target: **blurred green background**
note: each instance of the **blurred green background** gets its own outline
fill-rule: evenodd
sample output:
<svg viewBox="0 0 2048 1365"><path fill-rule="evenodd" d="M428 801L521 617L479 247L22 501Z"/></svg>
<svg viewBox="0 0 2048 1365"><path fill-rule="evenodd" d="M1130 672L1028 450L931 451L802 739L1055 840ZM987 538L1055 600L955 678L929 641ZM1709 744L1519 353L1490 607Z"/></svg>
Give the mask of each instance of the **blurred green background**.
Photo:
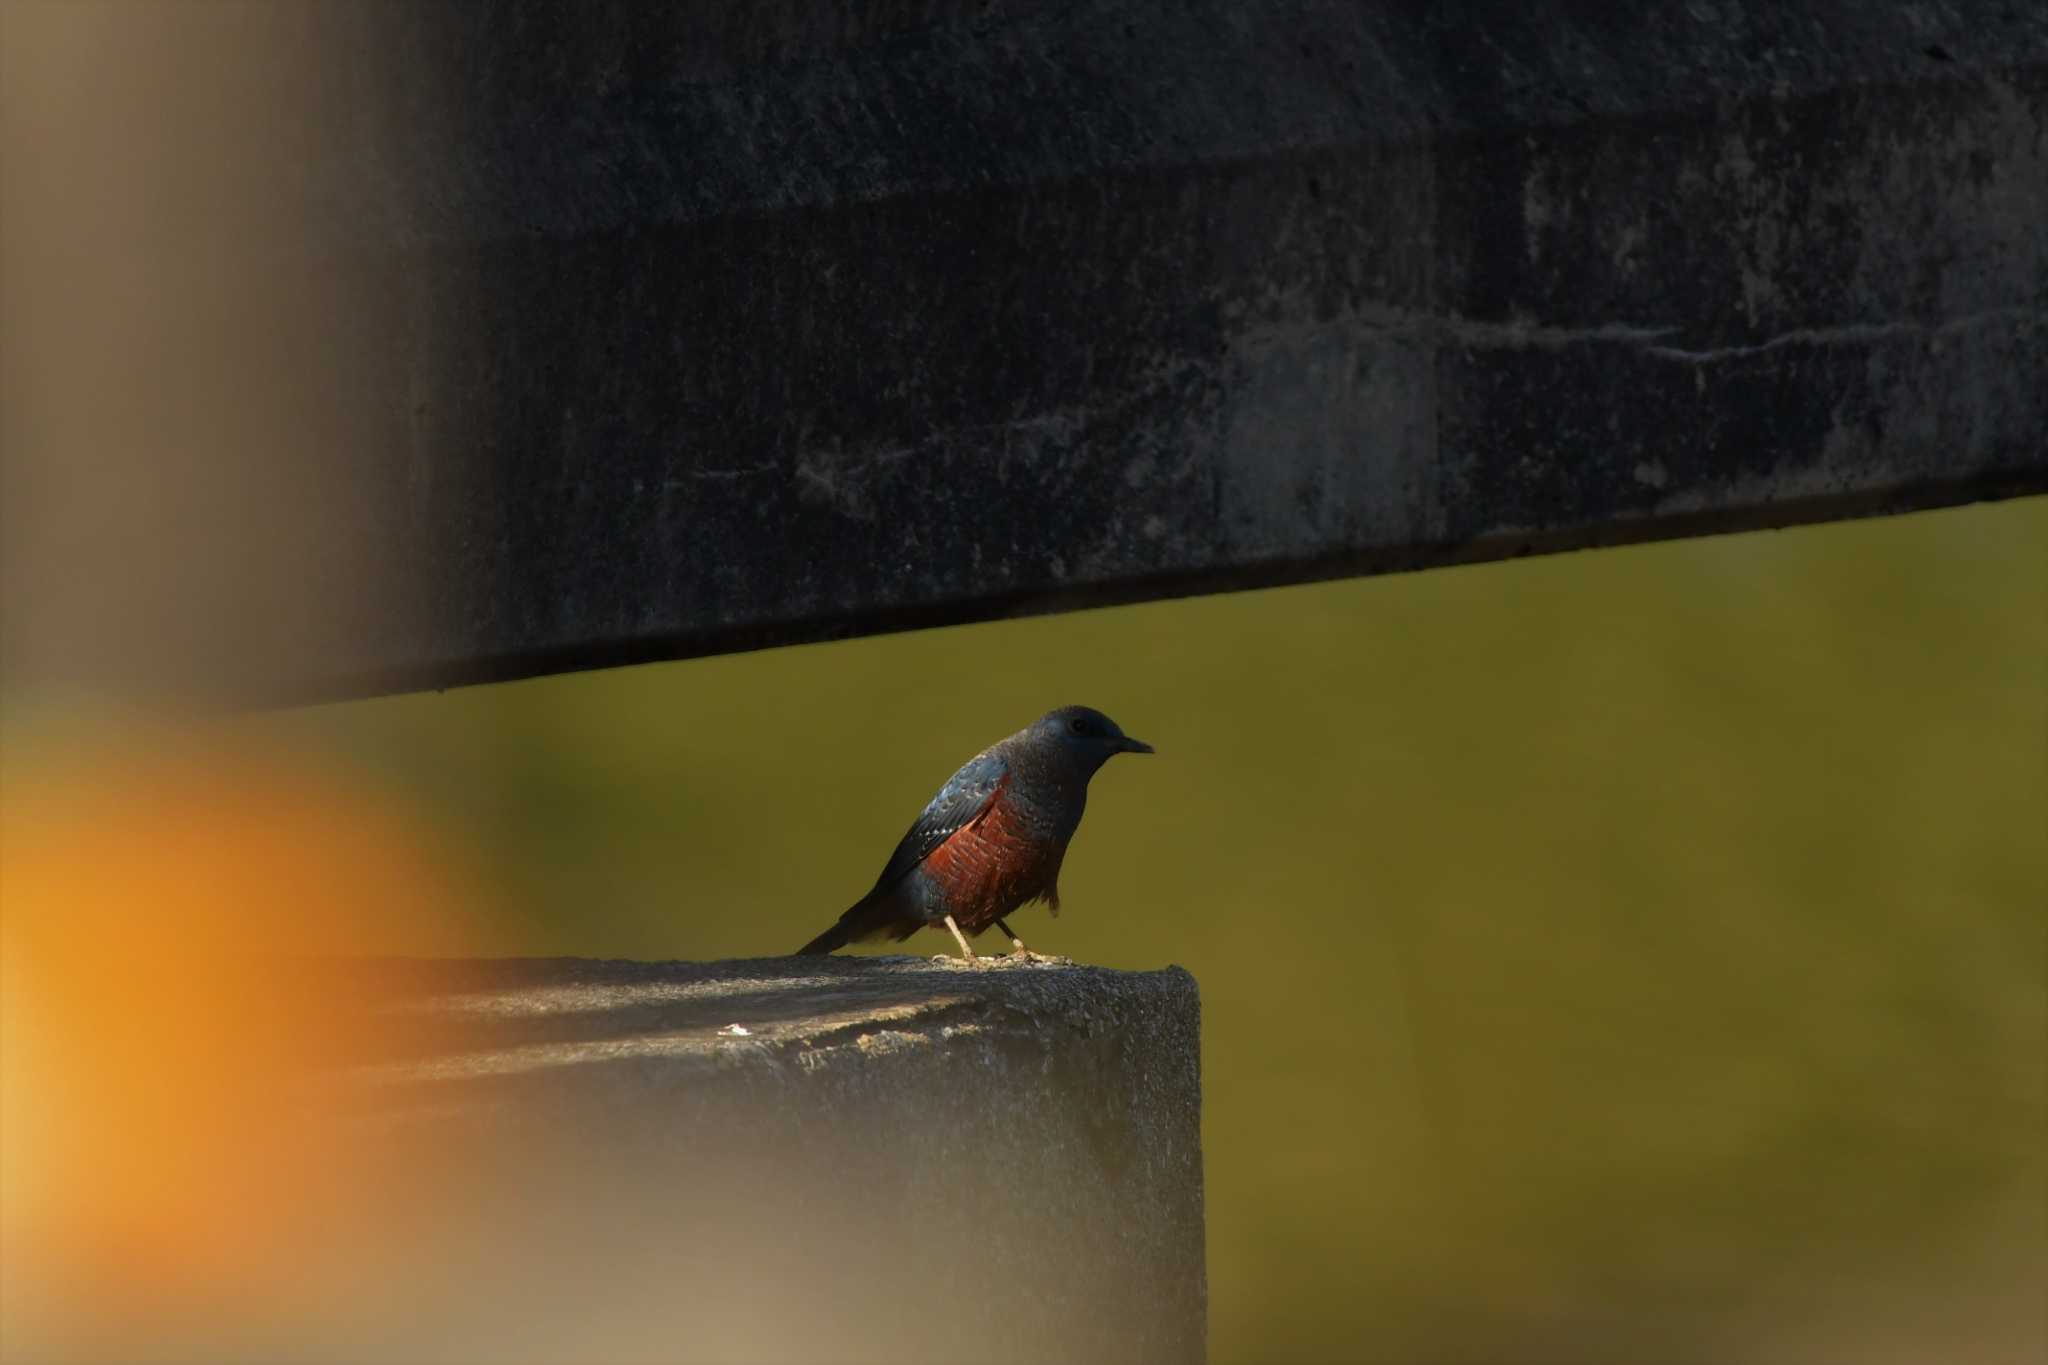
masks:
<svg viewBox="0 0 2048 1365"><path fill-rule="evenodd" d="M1028 912L1018 929L1039 949L1126 968L1183 963L1202 983L1213 1359L1243 1361L2042 1359L2048 1151L2048 500L1082 613L306 710L248 721L251 730L333 758L415 810L486 880L515 952L704 959L788 953L865 890L911 816L960 760L1057 703L1092 703L1160 750L1105 769L1063 875L1064 916Z"/></svg>

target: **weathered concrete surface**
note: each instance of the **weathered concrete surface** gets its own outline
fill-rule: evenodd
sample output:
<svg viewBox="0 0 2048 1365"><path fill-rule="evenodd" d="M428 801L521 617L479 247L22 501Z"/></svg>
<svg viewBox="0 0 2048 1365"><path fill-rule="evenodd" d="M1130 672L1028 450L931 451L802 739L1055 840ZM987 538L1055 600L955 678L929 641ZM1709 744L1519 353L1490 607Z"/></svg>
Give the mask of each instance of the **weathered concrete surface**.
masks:
<svg viewBox="0 0 2048 1365"><path fill-rule="evenodd" d="M335 1359L808 1361L1200 1361L1206 1308L1199 1131L1199 1004L1194 980L1180 968L1141 974L1000 959L982 969L906 957L654 964L573 960L359 964L316 981L382 1050L325 1070L314 1087L366 1144L443 1154L416 1208L377 1221L384 1234L350 1304L314 1336Z"/></svg>
<svg viewBox="0 0 2048 1365"><path fill-rule="evenodd" d="M73 133L177 156L231 126L265 130L242 156L209 155L197 205L109 176L115 212L77 190L98 162L76 156L10 180L10 393L56 394L70 357L99 377L8 433L38 461L7 496L9 667L300 697L436 685L1134 598L1952 503L2048 486L2048 8L1990 0L1887 6L1856 0L1725 0L1637 12L1550 0L865 5L593 3L159 5L132 0L100 41L140 61L183 43L196 89L265 63L206 61L206 43L255 42L306 79L33 124L48 146ZM63 254L65 214L86 215L124 256L213 262L157 340L108 355L100 331L33 328L39 287L52 317L76 318L87 270ZM142 546L146 574L89 562L108 541ZM220 354L152 407L146 382ZM10 61L36 61L36 29L16 21ZM108 324L133 330L133 290L107 303ZM287 315L225 300L311 299ZM235 379L279 371L250 406Z"/></svg>

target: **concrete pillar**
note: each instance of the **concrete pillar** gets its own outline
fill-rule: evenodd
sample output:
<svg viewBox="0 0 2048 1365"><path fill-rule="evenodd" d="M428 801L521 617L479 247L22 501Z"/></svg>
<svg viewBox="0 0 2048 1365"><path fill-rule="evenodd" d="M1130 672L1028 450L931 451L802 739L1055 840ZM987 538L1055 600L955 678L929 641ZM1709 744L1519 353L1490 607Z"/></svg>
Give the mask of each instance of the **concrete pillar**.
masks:
<svg viewBox="0 0 2048 1365"><path fill-rule="evenodd" d="M349 971L337 998L381 1043L319 1076L322 1103L338 1102L355 1154L391 1153L393 1208L378 1216L366 1262L347 1269L352 1305L317 1335L341 1357L425 1361L1200 1361L1205 1354L1205 1287L1199 1107L1199 1002L1195 980L1180 968L1136 974L1068 965L993 962L983 967L899 957L655 964L574 960L379 964Z"/></svg>

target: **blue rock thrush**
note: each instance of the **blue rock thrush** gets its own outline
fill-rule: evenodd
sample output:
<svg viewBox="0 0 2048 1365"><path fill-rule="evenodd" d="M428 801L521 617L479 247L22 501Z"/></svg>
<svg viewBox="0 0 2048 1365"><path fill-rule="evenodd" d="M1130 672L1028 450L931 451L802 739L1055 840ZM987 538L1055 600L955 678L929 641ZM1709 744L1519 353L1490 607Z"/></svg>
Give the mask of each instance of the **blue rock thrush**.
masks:
<svg viewBox="0 0 2048 1365"><path fill-rule="evenodd" d="M799 954L826 954L850 942L882 936L901 941L923 927L947 926L969 960L976 956L966 939L995 924L1021 953L1029 951L1003 918L1033 900L1043 898L1056 916L1059 906L1057 879L1065 851L1083 815L1089 779L1117 753L1153 753L1152 746L1126 736L1110 718L1088 707L1070 706L1050 712L1035 723L984 750L962 766L927 805L897 847L872 889L841 916L837 923L799 950Z"/></svg>

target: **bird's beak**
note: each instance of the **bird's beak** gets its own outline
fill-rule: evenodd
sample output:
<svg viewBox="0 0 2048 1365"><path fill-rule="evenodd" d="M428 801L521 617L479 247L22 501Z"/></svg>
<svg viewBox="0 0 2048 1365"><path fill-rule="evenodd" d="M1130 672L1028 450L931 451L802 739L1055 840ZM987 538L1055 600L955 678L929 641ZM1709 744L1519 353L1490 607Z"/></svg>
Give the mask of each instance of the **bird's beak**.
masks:
<svg viewBox="0 0 2048 1365"><path fill-rule="evenodd" d="M1126 736L1120 739L1117 751L1122 752L1149 754L1155 753L1153 746L1140 740Z"/></svg>

